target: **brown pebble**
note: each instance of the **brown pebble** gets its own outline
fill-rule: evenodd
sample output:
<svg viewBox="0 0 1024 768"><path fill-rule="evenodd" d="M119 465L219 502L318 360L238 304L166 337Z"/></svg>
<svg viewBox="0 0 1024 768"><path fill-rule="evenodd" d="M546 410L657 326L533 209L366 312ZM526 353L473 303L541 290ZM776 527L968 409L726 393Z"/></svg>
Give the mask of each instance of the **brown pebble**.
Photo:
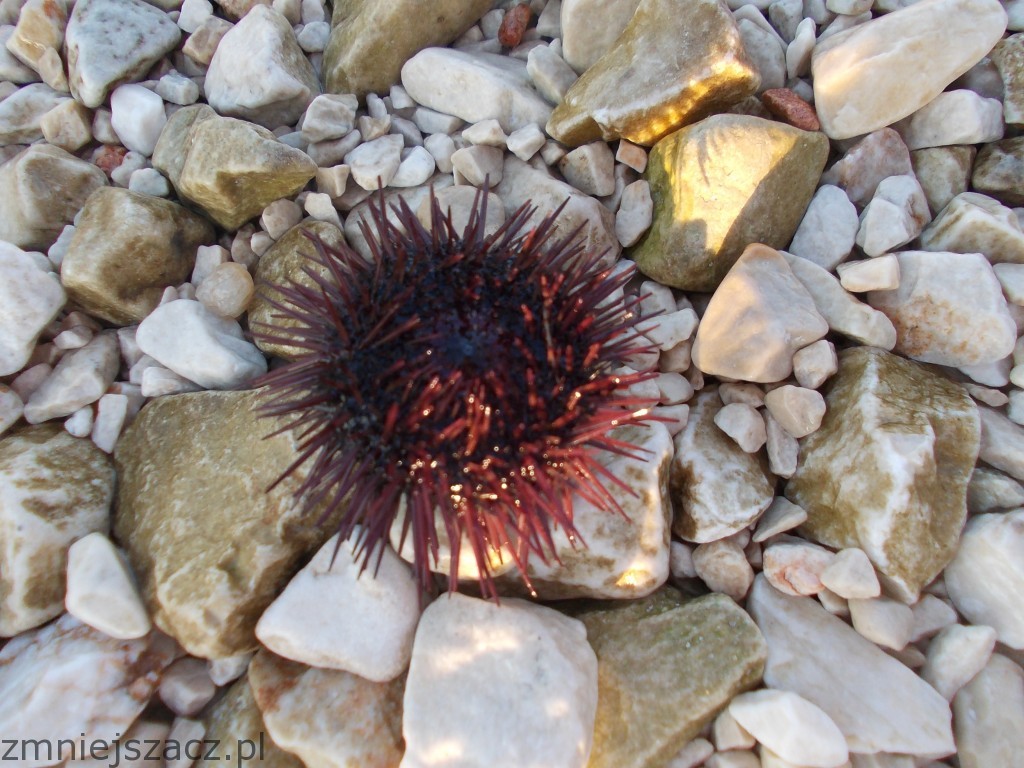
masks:
<svg viewBox="0 0 1024 768"><path fill-rule="evenodd" d="M530 21L532 12L528 4L520 3L507 11L499 28L498 39L503 47L514 47L519 45Z"/></svg>
<svg viewBox="0 0 1024 768"><path fill-rule="evenodd" d="M789 88L778 88L776 89L769 89L762 93L761 99L766 108L776 117L798 128L809 131L820 131L820 123L813 107Z"/></svg>
<svg viewBox="0 0 1024 768"><path fill-rule="evenodd" d="M109 177L114 169L120 166L128 150L124 147L119 145L105 145L96 152L93 162L99 168Z"/></svg>

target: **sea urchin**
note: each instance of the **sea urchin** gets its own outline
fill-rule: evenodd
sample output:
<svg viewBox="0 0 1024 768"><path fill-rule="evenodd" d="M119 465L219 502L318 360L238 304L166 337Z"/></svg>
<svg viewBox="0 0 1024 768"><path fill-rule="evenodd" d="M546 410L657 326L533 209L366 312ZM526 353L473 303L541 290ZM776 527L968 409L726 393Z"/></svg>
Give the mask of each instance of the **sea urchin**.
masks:
<svg viewBox="0 0 1024 768"><path fill-rule="evenodd" d="M638 449L607 434L614 427L650 418L650 404L625 391L654 373L616 373L638 346L638 300L624 300L622 290L631 274L604 266L600 254L587 254L576 233L556 241L552 232L561 208L530 229L531 208L523 205L493 234L485 235L487 193L479 194L462 233L431 194L431 226L427 230L402 199L390 221L381 197L370 206L374 230L362 222L373 260L367 261L349 247L330 248L314 238L319 269L305 269L308 281L276 287L275 318L289 322L256 329L257 337L302 351L297 358L262 377L256 384L268 387L264 416L285 417L285 429L296 430L299 456L284 476L311 461L299 492L308 508L324 504L324 518L339 513L341 541L356 533L364 567L400 519L402 543L410 533L415 575L424 590L432 584L431 565L438 561L440 522L450 547L449 589L456 589L460 546L470 546L485 594L495 595L490 558L505 550L526 580L528 557L551 558L556 528L576 543L571 501L574 493L609 513L622 512L605 483L624 485L597 460L599 450L635 456Z"/></svg>

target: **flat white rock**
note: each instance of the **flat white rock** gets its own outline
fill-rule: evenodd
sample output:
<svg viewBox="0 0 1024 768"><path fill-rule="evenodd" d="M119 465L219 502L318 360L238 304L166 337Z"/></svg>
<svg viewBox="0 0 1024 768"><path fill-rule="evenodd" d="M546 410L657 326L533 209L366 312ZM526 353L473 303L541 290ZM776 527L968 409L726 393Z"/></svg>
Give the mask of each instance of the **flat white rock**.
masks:
<svg viewBox="0 0 1024 768"><path fill-rule="evenodd" d="M54 318L66 302L66 294L58 279L41 268L36 260L14 245L0 240L0 376L6 376L21 370L29 360L39 335Z"/></svg>
<svg viewBox="0 0 1024 768"><path fill-rule="evenodd" d="M1003 104L997 99L985 97L971 90L960 89L941 93L933 100L894 126L903 138L909 149L914 150L930 147L977 144L997 141L1004 136Z"/></svg>
<svg viewBox="0 0 1024 768"><path fill-rule="evenodd" d="M32 394L25 405L24 416L29 423L40 423L50 419L68 416L84 406L99 400L113 382L117 374L120 360L119 347L114 331L107 331L97 335L85 346L65 354L50 375Z"/></svg>
<svg viewBox="0 0 1024 768"><path fill-rule="evenodd" d="M976 515L966 526L956 555L945 571L945 584L953 603L963 616L973 623L993 627L998 634L1000 642L1014 649L1024 649L1024 602L1020 599L1024 591L1024 559L1020 556L1024 548L1024 509L1005 513Z"/></svg>
<svg viewBox="0 0 1024 768"><path fill-rule="evenodd" d="M141 638L151 630L151 623L129 567L108 538L102 532L93 532L74 542L68 550L67 590L65 603L69 613L84 623L111 637L123 640Z"/></svg>
<svg viewBox="0 0 1024 768"><path fill-rule="evenodd" d="M362 572L362 559L356 556L356 535L339 545L335 534L293 579L262 615L256 627L257 638L268 648L281 656L316 667L344 670L376 682L385 682L400 675L408 664L419 614L418 589L409 568L390 547L385 547L378 565L376 553L371 558L366 571Z"/></svg>
<svg viewBox="0 0 1024 768"><path fill-rule="evenodd" d="M921 234L921 248L930 251L949 251L963 253L982 253L993 263L1024 263L1024 232L1014 211L988 196L971 192L966 192L955 196Z"/></svg>
<svg viewBox="0 0 1024 768"><path fill-rule="evenodd" d="M141 350L175 373L208 389L228 389L246 383L267 370L266 358L253 344L245 340L241 328L236 321L218 316L197 301L177 300L157 307L138 327L136 340Z"/></svg>
<svg viewBox="0 0 1024 768"><path fill-rule="evenodd" d="M511 598L503 598L500 605L455 593L438 598L424 611L417 630L404 698L403 733L407 747L400 768L419 768L456 763L462 768L584 768L590 755L597 704L597 659L586 639L585 625L552 609ZM509 738L509 734L528 734L527 738Z"/></svg>
<svg viewBox="0 0 1024 768"><path fill-rule="evenodd" d="M832 36L815 47L812 66L815 108L825 133L832 139L848 138L877 130L911 114L931 101L951 83L985 56L999 40L1006 28L1007 14L998 0L922 0L914 4Z"/></svg>
<svg viewBox="0 0 1024 768"><path fill-rule="evenodd" d="M765 637L769 648L764 681L769 687L796 692L828 714L842 732L852 753L887 752L935 757L955 752L949 706L944 698L905 666L856 633L847 623L831 615L812 598L784 596L759 575L748 600L748 608Z"/></svg>
<svg viewBox="0 0 1024 768"><path fill-rule="evenodd" d="M811 261L827 270L832 270L849 256L853 248L859 224L857 209L842 189L831 184L824 184L816 191L790 244L789 251L795 255Z"/></svg>
<svg viewBox="0 0 1024 768"><path fill-rule="evenodd" d="M445 48L426 48L409 59L402 67L402 85L416 102L436 111L456 116L470 123L493 118L498 120L506 134L532 124L544 127L553 107L533 88L525 62L514 58L486 53L471 53Z"/></svg>
<svg viewBox="0 0 1024 768"><path fill-rule="evenodd" d="M807 768L838 768L848 761L848 751L845 738L831 718L819 707L794 692L768 689L740 694L729 703L728 712L744 730L782 759Z"/></svg>

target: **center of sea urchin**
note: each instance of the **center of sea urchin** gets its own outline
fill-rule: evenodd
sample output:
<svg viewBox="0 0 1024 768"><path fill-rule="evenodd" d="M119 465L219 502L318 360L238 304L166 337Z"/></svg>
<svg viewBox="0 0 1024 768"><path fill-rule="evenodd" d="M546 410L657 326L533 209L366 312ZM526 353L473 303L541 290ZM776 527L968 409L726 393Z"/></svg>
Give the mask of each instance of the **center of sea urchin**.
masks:
<svg viewBox="0 0 1024 768"><path fill-rule="evenodd" d="M545 559L554 551L553 528L573 537L572 498L574 493L610 512L620 511L604 483L619 483L595 457L599 449L630 454L635 448L606 434L611 428L650 417L644 403L625 394L626 387L653 374L646 372L619 376L614 373L636 344L637 307L621 299L628 272L613 272L571 238L555 242L552 231L558 212L527 231L530 209L520 208L495 234L484 236L485 196L480 196L465 230L458 233L432 197L431 229L426 229L403 203L393 224L378 203L370 209L377 235L363 226L373 257L369 263L346 246L334 251L317 242L321 272L307 270L307 281L278 287L277 318L291 321L291 327L257 329L258 336L303 349L301 357L262 378L271 395L264 415L287 417L300 442L300 458L289 472L308 461L311 465L299 492L310 507L326 502L329 514L340 510L342 539L360 530L360 550L367 559L390 534L404 503L401 538L411 535L415 574L426 589L442 537L451 543L449 588L455 589L461 546L471 548L485 592L493 593L489 563L494 552L503 547L525 577L530 553Z"/></svg>

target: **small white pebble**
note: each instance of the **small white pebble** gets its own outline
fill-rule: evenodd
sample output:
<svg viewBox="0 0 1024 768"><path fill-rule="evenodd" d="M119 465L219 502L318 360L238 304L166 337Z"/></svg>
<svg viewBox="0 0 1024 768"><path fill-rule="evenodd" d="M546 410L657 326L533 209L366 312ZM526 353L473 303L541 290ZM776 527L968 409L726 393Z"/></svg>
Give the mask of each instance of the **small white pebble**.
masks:
<svg viewBox="0 0 1024 768"><path fill-rule="evenodd" d="M822 339L798 350L794 355L793 360L794 376L801 387L809 389L817 389L838 370L838 360L834 345L828 340Z"/></svg>
<svg viewBox="0 0 1024 768"><path fill-rule="evenodd" d="M770 413L766 413L765 419L767 438L767 453L769 461L769 468L772 473L780 477L787 478L791 477L796 471L799 455L799 441L785 430Z"/></svg>
<svg viewBox="0 0 1024 768"><path fill-rule="evenodd" d="M93 532L73 543L68 552L66 607L70 613L84 623L114 638L124 640L142 637L150 631L151 623L128 566L109 539L101 533Z"/></svg>
<svg viewBox="0 0 1024 768"><path fill-rule="evenodd" d="M946 602L938 597L926 593L912 606L913 620L912 642L917 642L932 636L944 628L957 622L958 617L956 611Z"/></svg>
<svg viewBox="0 0 1024 768"><path fill-rule="evenodd" d="M573 149L559 161L559 168L568 183L587 194L597 197L609 196L615 191L614 168L614 157L606 142L595 141Z"/></svg>
<svg viewBox="0 0 1024 768"><path fill-rule="evenodd" d="M644 323L643 332L646 337L661 350L667 351L677 347L690 339L696 330L698 323L698 318L693 309L684 309L655 317L650 321Z"/></svg>
<svg viewBox="0 0 1024 768"><path fill-rule="evenodd" d="M823 396L815 390L789 385L783 385L766 394L764 403L772 417L791 435L796 438L805 437L818 429L825 414L826 406Z"/></svg>
<svg viewBox="0 0 1024 768"><path fill-rule="evenodd" d="M393 109L397 111L414 108L416 104L406 91L403 86L397 84L390 87L390 97Z"/></svg>
<svg viewBox="0 0 1024 768"><path fill-rule="evenodd" d="M640 180L630 184L624 188L618 210L615 217L615 230L617 239L623 247L629 247L637 243L650 227L653 219L653 202L651 197L649 183L645 180Z"/></svg>
<svg viewBox="0 0 1024 768"><path fill-rule="evenodd" d="M695 768L705 763L714 753L714 748L710 742L703 738L696 738L685 745L667 764L666 768Z"/></svg>
<svg viewBox="0 0 1024 768"><path fill-rule="evenodd" d="M898 288L900 280L899 263L895 255L890 253L879 257L865 260L852 261L839 264L837 268L842 286L848 291L856 293L878 290L894 290Z"/></svg>
<svg viewBox="0 0 1024 768"><path fill-rule="evenodd" d="M764 406L764 391L756 384L748 382L727 382L720 385L719 394L725 405L736 403L746 404L756 409Z"/></svg>
<svg viewBox="0 0 1024 768"><path fill-rule="evenodd" d="M319 53L324 51L329 41L331 28L329 23L322 20L307 23L295 38L303 51L307 53Z"/></svg>
<svg viewBox="0 0 1024 768"><path fill-rule="evenodd" d="M765 443L767 439L764 421L758 411L751 406L743 403L733 403L724 406L714 415L714 423L743 450L748 453L756 453Z"/></svg>
<svg viewBox="0 0 1024 768"><path fill-rule="evenodd" d="M195 103L199 97L199 88L194 80L176 71L171 71L160 78L155 88L155 92L168 103L185 106Z"/></svg>
<svg viewBox="0 0 1024 768"><path fill-rule="evenodd" d="M451 137L445 134L435 134L427 137L424 141L423 146L430 152L434 159L438 170L442 173L451 173L453 169L452 157L456 149L455 143Z"/></svg>
<svg viewBox="0 0 1024 768"><path fill-rule="evenodd" d="M152 397L198 391L202 388L198 385L159 365L154 365L145 369L142 373L140 383L143 396Z"/></svg>
<svg viewBox="0 0 1024 768"><path fill-rule="evenodd" d="M0 384L0 434L2 434L14 424L21 416L23 412L23 403L21 399L14 390L7 386Z"/></svg>
<svg viewBox="0 0 1024 768"><path fill-rule="evenodd" d="M648 159L647 153L643 148L632 143L624 139L620 139L615 156L616 161L626 165L639 173L643 173L647 165Z"/></svg>
<svg viewBox="0 0 1024 768"><path fill-rule="evenodd" d="M694 391L689 381L679 373L659 373L654 380L660 393L659 402L664 405L677 405L686 402L692 398Z"/></svg>
<svg viewBox="0 0 1024 768"><path fill-rule="evenodd" d="M788 691L766 689L737 695L728 706L728 710L738 723L760 743L784 759L798 765L810 768L838 768L847 762L849 755L845 737L829 715L816 705L795 693Z"/></svg>
<svg viewBox="0 0 1024 768"><path fill-rule="evenodd" d="M316 182L317 191L321 193L327 194L332 198L336 198L344 194L349 176L349 168L345 164L317 169Z"/></svg>
<svg viewBox="0 0 1024 768"><path fill-rule="evenodd" d="M692 552L693 565L698 577L705 583L712 592L722 593L740 602L746 595L754 579L754 572L747 560L741 546L731 539L723 539L714 542L699 544Z"/></svg>
<svg viewBox="0 0 1024 768"><path fill-rule="evenodd" d="M264 210L260 218L260 224L265 232L276 241L286 233L289 229L298 224L302 217L302 210L293 200L282 199L270 203Z"/></svg>
<svg viewBox="0 0 1024 768"><path fill-rule="evenodd" d="M836 553L835 557L821 575L821 581L829 590L846 599L865 599L877 597L881 594L881 588L873 566L864 551L858 548L847 548Z"/></svg>
<svg viewBox="0 0 1024 768"><path fill-rule="evenodd" d="M213 7L209 0L185 0L181 5L180 14L177 21L178 26L185 32L189 34L194 33L203 23L208 18L213 15Z"/></svg>
<svg viewBox="0 0 1024 768"><path fill-rule="evenodd" d="M230 260L230 253L220 245L200 245L197 249L195 263L190 282L195 286L201 286L204 280L220 265Z"/></svg>
<svg viewBox="0 0 1024 768"><path fill-rule="evenodd" d="M455 151L451 157L454 172L457 180L462 179L468 184L479 187L486 182L493 188L501 180L503 171L503 152L498 148L479 145L473 145Z"/></svg>
<svg viewBox="0 0 1024 768"><path fill-rule="evenodd" d="M498 120L492 118L475 123L462 131L462 137L471 144L505 148L508 137L502 129Z"/></svg>
<svg viewBox="0 0 1024 768"><path fill-rule="evenodd" d="M131 83L117 87L111 95L110 101L112 113L111 124L124 146L147 157L152 154L167 119L162 98L152 91L140 85Z"/></svg>
<svg viewBox="0 0 1024 768"><path fill-rule="evenodd" d="M93 329L83 326L79 326L63 331L54 338L53 343L58 349L65 350L77 349L86 345L92 338L94 334Z"/></svg>
<svg viewBox="0 0 1024 768"><path fill-rule="evenodd" d="M742 750L748 750L754 748L756 741L753 736L740 725L726 708L715 718L712 728L712 737L717 751Z"/></svg>
<svg viewBox="0 0 1024 768"><path fill-rule="evenodd" d="M668 430L671 436L674 437L684 429L688 420L689 412L689 405L671 405L669 406L658 406L652 409L653 416L662 420L662 422Z"/></svg>
<svg viewBox="0 0 1024 768"><path fill-rule="evenodd" d="M98 401L96 414L91 435L93 443L106 453L112 453L122 429L126 419L128 406L128 397L118 394L104 394Z"/></svg>
<svg viewBox="0 0 1024 768"><path fill-rule="evenodd" d="M804 596L814 595L821 591L824 587L820 579L821 574L834 558L833 553L817 545L801 541L771 543L763 551L763 572L770 583L777 589L789 595Z"/></svg>
<svg viewBox="0 0 1024 768"><path fill-rule="evenodd" d="M403 156L398 169L390 182L390 187L415 187L424 184L435 171L436 163L430 152L425 147L419 146L403 151Z"/></svg>
<svg viewBox="0 0 1024 768"><path fill-rule="evenodd" d="M877 597L869 599L857 599L849 600L850 613L854 629L865 638L882 646L898 651L903 649L910 640L913 628L913 614L911 608L901 603L886 597Z"/></svg>
<svg viewBox="0 0 1024 768"><path fill-rule="evenodd" d="M23 402L28 402L31 396L42 384L49 376L53 370L50 364L44 363L40 363L26 369L13 380L10 384L11 389L18 395Z"/></svg>
<svg viewBox="0 0 1024 768"><path fill-rule="evenodd" d="M209 676L216 686L224 686L242 676L245 672L253 655L252 652L238 655L211 660L207 662Z"/></svg>
<svg viewBox="0 0 1024 768"><path fill-rule="evenodd" d="M692 554L692 548L687 544L677 541L672 541L670 547L670 570L673 576L678 579L693 578L697 578L697 572L694 565Z"/></svg>
<svg viewBox="0 0 1024 768"><path fill-rule="evenodd" d="M233 262L224 262L215 267L196 290L196 299L219 316L235 318L241 315L248 307L254 293L253 279L248 271L243 265Z"/></svg>
<svg viewBox="0 0 1024 768"><path fill-rule="evenodd" d="M521 160L527 161L531 158L545 145L546 137L537 125L530 123L508 135L506 143L508 150Z"/></svg>
<svg viewBox="0 0 1024 768"><path fill-rule="evenodd" d="M198 658L186 657L177 660L163 672L159 686L159 694L162 701L176 714L182 716L189 716L197 714L211 701L216 692L216 687L210 677L207 662Z"/></svg>
<svg viewBox="0 0 1024 768"><path fill-rule="evenodd" d="M249 245L254 254L261 256L274 244L275 240L266 232L261 230L253 233Z"/></svg>
<svg viewBox="0 0 1024 768"><path fill-rule="evenodd" d="M791 502L783 496L776 496L758 522L757 527L751 539L755 542L760 543L774 536L792 529L804 523L807 518L807 513L803 508Z"/></svg>
<svg viewBox="0 0 1024 768"><path fill-rule="evenodd" d="M929 643L926 660L920 673L922 678L931 685L948 701L952 701L957 692L986 666L995 646L997 634L993 627L953 625L945 628Z"/></svg>
<svg viewBox="0 0 1024 768"><path fill-rule="evenodd" d="M708 758L704 764L705 768L761 768L760 763L756 755L750 751L733 751L729 752L720 752L715 754Z"/></svg>
<svg viewBox="0 0 1024 768"><path fill-rule="evenodd" d="M315 219L332 223L340 229L342 227L342 223L330 196L324 193L309 193L306 197L303 206L307 214Z"/></svg>
<svg viewBox="0 0 1024 768"><path fill-rule="evenodd" d="M64 427L67 432L75 437L86 438L91 435L94 421L94 413L92 405L87 405L77 410L65 420Z"/></svg>

